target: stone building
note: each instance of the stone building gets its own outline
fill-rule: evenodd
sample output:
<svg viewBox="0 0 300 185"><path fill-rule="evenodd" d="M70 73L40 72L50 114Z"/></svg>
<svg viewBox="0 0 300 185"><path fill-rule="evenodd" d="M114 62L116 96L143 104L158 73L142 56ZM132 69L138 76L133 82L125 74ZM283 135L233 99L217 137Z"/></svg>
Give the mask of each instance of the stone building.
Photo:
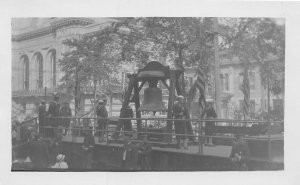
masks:
<svg viewBox="0 0 300 185"><path fill-rule="evenodd" d="M100 18L96 19L88 18L13 18L12 21L12 100L18 104L22 104L26 111L28 112L34 111L41 100L45 98L45 86L47 89L46 97L47 101L51 101L52 93L56 91L61 79L63 75L57 63L57 62L68 49L62 42L66 39L83 35L92 34L102 29L106 26L111 24L114 20L107 18Z"/></svg>
<svg viewBox="0 0 300 185"><path fill-rule="evenodd" d="M242 112L242 108L244 96L241 90L241 86L243 83L243 78L242 74L244 70L243 66L240 62L238 57L234 57L230 59L221 59L220 62L221 100L221 118L236 118L243 119ZM259 114L263 112L267 112L267 89L266 85L262 83L260 72L260 65L256 62L252 62L249 72L250 96L250 113L255 114L253 113ZM284 93L277 95L273 95L271 92L270 97L270 106L272 110L279 108L283 110L284 102ZM186 79L189 85L193 84L196 79L195 73L197 67L191 67L186 69ZM214 88L212 88L207 83L206 94L206 99L213 99L215 95Z"/></svg>
<svg viewBox="0 0 300 185"><path fill-rule="evenodd" d="M12 18L12 99L15 103L23 105L27 112L34 111L41 100L45 98L45 87L47 88L46 99L48 102L52 100L52 93L57 91L57 87L63 74L57 64L57 62L68 49L62 42L66 39L79 36L92 34L102 29L116 20L108 18L18 18ZM240 115L236 115L242 107L243 95L240 89L243 79L241 75L243 69L237 57L229 59L221 59L220 64L221 72L220 76L221 80L221 115L222 118L241 118ZM259 65L253 62L250 72L250 96L251 112L267 111L267 89L262 83L260 78ZM110 99L110 116L118 116L121 106L120 97ZM128 65L123 67L120 76L123 85L120 89L120 92L124 91L127 78L125 73L131 73L136 69L136 65ZM192 85L195 79L196 67L192 67L185 70L187 84ZM272 107L283 106L284 98L283 94L275 96L272 94L270 103ZM207 99L214 99L214 93L212 86L208 86L207 91ZM85 100L82 104L84 111L88 111L93 103ZM164 102L167 104L168 99L166 89L163 89L164 93ZM72 98L63 93L62 97L66 98L70 101ZM84 94L91 99L92 94ZM70 108L74 107L73 103Z"/></svg>

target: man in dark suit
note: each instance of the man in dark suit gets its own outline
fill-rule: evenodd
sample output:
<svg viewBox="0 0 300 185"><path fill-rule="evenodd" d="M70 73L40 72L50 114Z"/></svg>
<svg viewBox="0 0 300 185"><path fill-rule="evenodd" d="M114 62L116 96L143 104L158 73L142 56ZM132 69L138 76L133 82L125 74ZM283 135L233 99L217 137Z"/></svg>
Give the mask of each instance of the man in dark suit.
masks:
<svg viewBox="0 0 300 185"><path fill-rule="evenodd" d="M138 165L140 170L151 170L151 157L152 147L150 143L148 141L148 137L145 133L144 135L140 135L140 137L142 140L138 145Z"/></svg>
<svg viewBox="0 0 300 185"><path fill-rule="evenodd" d="M45 135L47 136L54 137L54 130L59 126L60 106L59 101L59 97L60 96L56 95L54 96L54 100L50 103L48 111L49 121L49 126L51 127L48 132L49 135Z"/></svg>
<svg viewBox="0 0 300 185"><path fill-rule="evenodd" d="M127 136L131 136L133 134L128 132L131 131L132 131L132 125L131 120L127 119L129 120L123 120L124 130L124 131L128 131L124 134ZM125 110L125 118L133 118L133 112L132 108L128 105L126 109Z"/></svg>
<svg viewBox="0 0 300 185"><path fill-rule="evenodd" d="M183 103L184 102L184 98L183 96L179 96L178 95L177 100L174 104L173 109L173 113L174 119L179 119L174 121L175 131L177 143L177 148L180 149L182 144L183 144L185 149L188 149L186 136L183 135L186 134L186 121L184 120L186 116L185 115L185 111Z"/></svg>
<svg viewBox="0 0 300 185"><path fill-rule="evenodd" d="M90 169L92 168L93 156L93 152L95 145L95 141L90 129L89 131L89 129L88 125L85 125L84 128L85 129L83 133L84 139L82 148L83 150L83 168L86 169Z"/></svg>
<svg viewBox="0 0 300 185"><path fill-rule="evenodd" d="M32 162L35 170L43 170L49 167L50 161L48 144L41 140L39 134L36 133L32 135L34 139L31 141L29 145L30 149L29 155Z"/></svg>
<svg viewBox="0 0 300 185"><path fill-rule="evenodd" d="M99 140L100 142L103 138L105 131L102 131L107 129L107 123L108 113L106 108L106 104L105 102L107 101L100 100L97 107L96 108L96 112L98 119L97 124L98 122L98 129L100 130L99 133Z"/></svg>
<svg viewBox="0 0 300 185"><path fill-rule="evenodd" d="M71 118L72 114L70 106L68 102L65 102L63 106L61 107L60 112L60 116L62 117L61 121L61 125L64 129L63 134L66 135L67 133L67 129L68 129L70 125L71 120L70 116Z"/></svg>
<svg viewBox="0 0 300 185"><path fill-rule="evenodd" d="M217 115L214 109L213 104L208 104L207 108L206 109L206 118L209 119L216 119L217 117ZM212 132L213 127L214 129L215 123L214 121L207 121L205 125L205 135L211 136L215 133ZM212 138L210 137L206 137L206 145L208 145L212 146L213 144L212 142Z"/></svg>
<svg viewBox="0 0 300 185"><path fill-rule="evenodd" d="M38 111L39 123L39 133L43 135L46 133L44 133L45 129L44 131L45 124L46 108L46 104L45 100L42 100L38 110L40 111Z"/></svg>

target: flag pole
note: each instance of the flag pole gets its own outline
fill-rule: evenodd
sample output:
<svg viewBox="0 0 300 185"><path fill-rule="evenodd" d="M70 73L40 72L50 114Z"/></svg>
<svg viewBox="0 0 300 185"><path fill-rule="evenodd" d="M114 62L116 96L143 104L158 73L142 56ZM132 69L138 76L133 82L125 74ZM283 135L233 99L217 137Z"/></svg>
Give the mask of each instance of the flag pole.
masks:
<svg viewBox="0 0 300 185"><path fill-rule="evenodd" d="M220 72L219 55L218 38L218 34L214 34L214 64L215 82L215 100L217 115L218 118L221 118L221 103L220 105L221 100L220 96L221 92L220 85ZM218 18L216 17L217 18L213 18L213 25L215 33L218 33Z"/></svg>

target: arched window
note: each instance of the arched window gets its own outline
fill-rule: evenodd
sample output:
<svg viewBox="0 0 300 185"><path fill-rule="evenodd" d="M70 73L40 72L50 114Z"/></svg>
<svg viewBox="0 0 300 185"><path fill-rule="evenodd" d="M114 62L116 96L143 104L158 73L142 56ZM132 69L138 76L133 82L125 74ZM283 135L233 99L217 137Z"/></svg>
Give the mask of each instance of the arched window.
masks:
<svg viewBox="0 0 300 185"><path fill-rule="evenodd" d="M52 84L55 88L56 85L56 52L57 51L53 50L51 56L51 70Z"/></svg>
<svg viewBox="0 0 300 185"><path fill-rule="evenodd" d="M35 57L36 67L37 67L36 69L37 71L36 76L37 74L36 78L37 82L36 80L36 86L37 84L36 88L41 89L39 88L43 88L43 58L41 54L42 53L37 53Z"/></svg>
<svg viewBox="0 0 300 185"><path fill-rule="evenodd" d="M22 80L23 78L23 90L29 90L29 60L27 55L25 55L21 57L22 67L23 72L22 70L23 75L21 76L23 76Z"/></svg>
<svg viewBox="0 0 300 185"><path fill-rule="evenodd" d="M54 49L52 49L48 52L45 66L46 78L45 76L46 83L45 85L49 87L55 87L56 85L56 50Z"/></svg>

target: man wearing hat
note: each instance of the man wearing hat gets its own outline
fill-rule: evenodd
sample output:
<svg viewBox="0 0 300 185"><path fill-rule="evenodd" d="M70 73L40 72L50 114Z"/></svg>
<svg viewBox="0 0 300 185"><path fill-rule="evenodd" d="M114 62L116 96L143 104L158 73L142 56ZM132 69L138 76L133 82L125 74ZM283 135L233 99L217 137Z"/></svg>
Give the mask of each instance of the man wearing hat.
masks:
<svg viewBox="0 0 300 185"><path fill-rule="evenodd" d="M91 130L87 130L89 129L89 125L84 125L84 129L86 129L83 133L84 139L82 147L83 151L83 158L82 163L83 161L83 168L86 169L90 169L92 168L93 154L95 152L93 152L95 144L95 140L92 134Z"/></svg>
<svg viewBox="0 0 300 185"><path fill-rule="evenodd" d="M44 133L45 129L45 124L46 108L46 104L45 100L42 100L38 110L39 110L38 114L39 120L39 133L43 135L46 133Z"/></svg>
<svg viewBox="0 0 300 185"><path fill-rule="evenodd" d="M71 120L70 116L71 118L72 114L70 106L68 102L65 102L61 108L60 111L60 116L62 117L61 124L61 125L64 129L63 134L66 135L67 133L67 129L68 129L70 125Z"/></svg>
<svg viewBox="0 0 300 185"><path fill-rule="evenodd" d="M186 122L182 119L185 119L185 114L184 116L185 111L183 103L184 101L184 97L180 95L180 96L177 97L177 101L174 104L173 109L173 113L174 119L179 119L174 121L175 130L177 143L177 148L181 149L181 144L183 143L185 149L189 148L188 147L187 144L187 140L185 136L182 135L186 134Z"/></svg>
<svg viewBox="0 0 300 185"><path fill-rule="evenodd" d="M47 144L48 143L46 143L40 139L40 135L39 134L34 132L32 135L33 139L29 144L29 156L33 164L33 168L34 166L35 170L40 169L44 169L48 167L50 163L49 148Z"/></svg>
<svg viewBox="0 0 300 185"><path fill-rule="evenodd" d="M132 131L132 123L130 119L125 119L127 120L123 120L124 131L126 131L124 135L128 136L132 136L132 133L129 132ZM133 112L132 107L131 109L130 105L128 105L125 110L125 114L124 117L127 118L133 118L133 114L134 116Z"/></svg>
<svg viewBox="0 0 300 185"><path fill-rule="evenodd" d="M98 119L98 129L100 130L99 133L99 140L104 139L102 138L104 135L105 131L102 130L106 130L107 126L107 122L108 114L106 107L106 103L107 101L100 100L98 103L98 106L96 108L96 112Z"/></svg>
<svg viewBox="0 0 300 185"><path fill-rule="evenodd" d="M215 134L212 131L212 130L215 126L215 122L213 121L207 121L205 125L205 135L209 135L208 136L207 138L206 136L206 145L211 146L213 146L212 139L212 137L208 137L213 135ZM216 111L214 109L213 102L208 102L208 104L206 108L206 118L209 119L216 119L217 117Z"/></svg>
<svg viewBox="0 0 300 185"><path fill-rule="evenodd" d="M54 95L54 100L50 103L48 111L48 116L51 118L49 119L50 123L49 126L53 128L51 128L49 129L49 133L50 135L48 136L53 137L54 137L54 131L57 126L58 126L60 121L59 122L60 110L60 104L58 103L59 99L59 95L57 94Z"/></svg>
<svg viewBox="0 0 300 185"><path fill-rule="evenodd" d="M151 157L152 147L150 143L148 142L148 138L147 134L142 134L138 136L142 139L138 146L138 165L140 170L151 170Z"/></svg>

